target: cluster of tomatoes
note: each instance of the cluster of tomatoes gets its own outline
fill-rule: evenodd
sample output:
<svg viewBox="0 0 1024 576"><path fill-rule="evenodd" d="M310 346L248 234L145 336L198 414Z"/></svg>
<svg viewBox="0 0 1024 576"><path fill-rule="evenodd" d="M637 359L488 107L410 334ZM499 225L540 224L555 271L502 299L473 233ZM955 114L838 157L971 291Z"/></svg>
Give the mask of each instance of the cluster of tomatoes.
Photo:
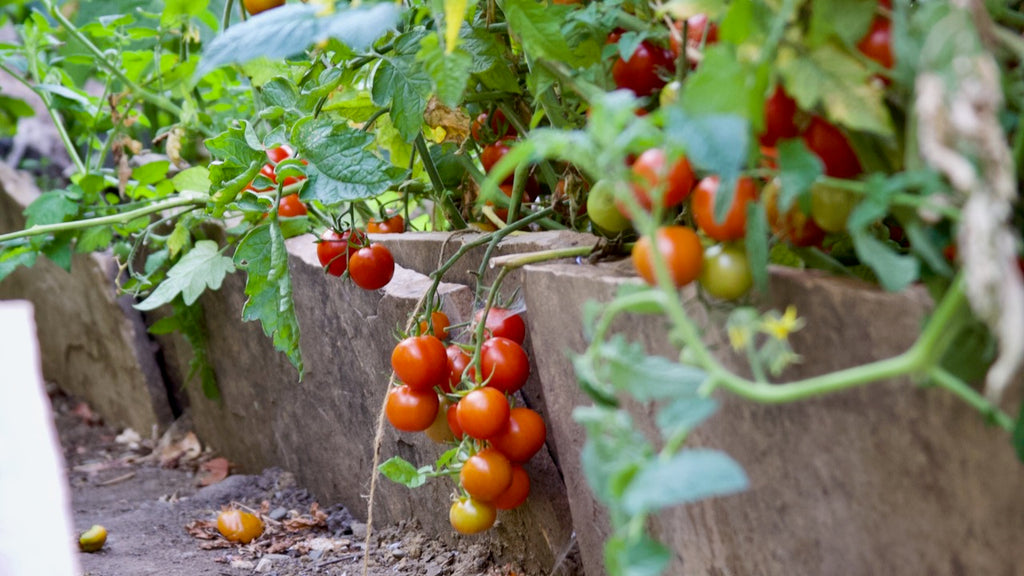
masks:
<svg viewBox="0 0 1024 576"><path fill-rule="evenodd" d="M258 194L270 193L277 189L279 183L276 172L277 164L292 157L294 153L290 146L283 145L278 147L271 148L266 151L268 162L261 168L260 176L270 183L266 186L261 188L256 187L257 181L250 182L245 189ZM307 208L296 193L282 195L278 208L278 214L282 217L293 217L304 216L308 214ZM287 176L280 184L286 188L305 179L301 176Z"/></svg>
<svg viewBox="0 0 1024 576"><path fill-rule="evenodd" d="M424 431L435 442L459 441L465 457L451 471L453 475L457 470L460 493L451 506L448 517L454 529L464 535L486 531L494 524L498 510L508 510L520 506L529 496L530 479L522 466L544 446L547 429L541 416L531 408L511 406L512 395L523 387L530 374L529 360L522 346L526 333L525 323L520 315L508 309L495 307L483 318L482 310L476 314L474 324L484 323L485 340L479 345L479 364L483 377L478 377L471 355L475 347L453 343L446 347L443 341L449 336L447 315L436 311L420 324L420 334L403 339L394 348L391 361L398 384L389 390L385 405L385 415L395 429L410 432Z"/></svg>
<svg viewBox="0 0 1024 576"><path fill-rule="evenodd" d="M366 290L377 290L387 285L393 277L395 269L395 261L389 249L382 244L370 241L364 231L354 228L340 232L329 227L321 235L317 243L317 254L320 264L328 274L339 277L347 274L357 286ZM400 233L404 231L404 219L400 214L385 219L368 221L365 232L375 233Z"/></svg>
<svg viewBox="0 0 1024 576"><path fill-rule="evenodd" d="M762 196L770 226L779 239L798 246L821 246L828 232L843 232L856 200L849 192L816 183L812 190L810 214L804 214L797 205L782 214L777 205L779 190L777 181L766 182L759 194L759 184L747 176L736 180L732 201L723 220L714 219L715 198L719 191L720 178L710 174L699 181L684 156L671 163L662 149L649 149L638 156L631 164L632 196L639 206L650 213L656 205L665 214L676 214L689 198L689 219L695 226L671 225L660 227L652 239L644 236L633 247L632 258L636 271L650 284L656 283L652 255L656 249L665 259L673 285L680 287L697 280L710 296L731 301L744 295L752 285L752 277L743 242L746 234L747 205ZM775 146L782 139L800 138L821 161L827 177L853 179L863 172L857 156L844 133L821 116L803 113L780 83L765 102L765 129L758 137L766 163L774 168ZM699 46L717 42L717 27L703 15L697 15L675 26L667 49L648 40L641 42L628 60L619 57L611 67L614 84L645 98L661 90L660 103L673 102L679 89L676 82L669 83L677 60L684 49L690 66L699 66ZM614 184L598 180L587 197L587 212L596 230L611 236L632 228L626 208L615 200ZM893 67L889 18L877 15L858 49L884 69ZM618 42L621 32L612 32L607 42Z"/></svg>

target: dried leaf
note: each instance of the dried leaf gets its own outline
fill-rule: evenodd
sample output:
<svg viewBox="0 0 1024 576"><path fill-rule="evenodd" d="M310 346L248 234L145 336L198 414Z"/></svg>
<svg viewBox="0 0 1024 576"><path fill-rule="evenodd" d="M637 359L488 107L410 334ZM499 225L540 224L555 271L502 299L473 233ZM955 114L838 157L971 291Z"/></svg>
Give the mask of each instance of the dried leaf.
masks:
<svg viewBox="0 0 1024 576"><path fill-rule="evenodd" d="M230 474L230 462L225 458L219 457L200 464L197 482L199 486L204 487L217 483L225 479Z"/></svg>

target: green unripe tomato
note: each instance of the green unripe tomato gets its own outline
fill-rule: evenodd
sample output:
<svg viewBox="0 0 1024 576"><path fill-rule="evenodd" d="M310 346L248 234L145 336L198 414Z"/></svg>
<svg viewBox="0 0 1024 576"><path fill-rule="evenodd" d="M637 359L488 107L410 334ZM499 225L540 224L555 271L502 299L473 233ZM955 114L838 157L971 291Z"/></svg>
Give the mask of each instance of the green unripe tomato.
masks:
<svg viewBox="0 0 1024 576"><path fill-rule="evenodd" d="M681 88L681 84L678 80L674 80L662 88L659 97L659 103L661 107L666 107L671 105L678 101L679 95Z"/></svg>
<svg viewBox="0 0 1024 576"><path fill-rule="evenodd" d="M857 198L852 192L818 183L813 185L811 192L811 216L815 223L822 229L828 232L841 232L845 230L847 221L850 214L856 206Z"/></svg>
<svg viewBox="0 0 1024 576"><path fill-rule="evenodd" d="M98 551L103 548L107 538L107 531L103 526L96 524L80 535L79 540L79 547L81 551L90 553Z"/></svg>
<svg viewBox="0 0 1024 576"><path fill-rule="evenodd" d="M600 232L606 235L613 236L631 227L631 222L621 214L615 205L615 201L613 184L606 180L598 180L589 191L587 199L587 213L595 227Z"/></svg>
<svg viewBox="0 0 1024 576"><path fill-rule="evenodd" d="M713 297L723 300L736 300L748 292L752 285L753 281L748 259L742 244L716 244L705 249L703 266L699 281L704 290Z"/></svg>

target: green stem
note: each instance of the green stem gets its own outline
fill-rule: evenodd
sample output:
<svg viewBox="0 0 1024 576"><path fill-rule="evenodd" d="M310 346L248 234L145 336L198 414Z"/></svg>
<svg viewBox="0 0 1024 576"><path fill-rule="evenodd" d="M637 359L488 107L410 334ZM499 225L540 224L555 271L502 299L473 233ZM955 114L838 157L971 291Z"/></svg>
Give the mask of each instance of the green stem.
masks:
<svg viewBox="0 0 1024 576"><path fill-rule="evenodd" d="M925 368L937 364L937 359L943 355L948 345L949 339L956 336L956 330L951 330L955 317L967 303L962 271L954 279L932 314L917 340L908 352L916 358L919 368Z"/></svg>
<svg viewBox="0 0 1024 576"><path fill-rule="evenodd" d="M954 222L959 222L961 215L957 207L941 205L930 202L928 198L904 193L891 195L890 200L893 205L899 205L916 209L924 209L940 215ZM820 181L827 186L856 193L863 196L868 194L867 186L864 182L827 177L823 177Z"/></svg>
<svg viewBox="0 0 1024 576"><path fill-rule="evenodd" d="M95 218L44 225L38 225L22 230L6 234L0 235L0 243L19 238L36 236L64 231L124 223L143 216L182 206L204 205L209 201L209 197L205 195L199 196L183 196L158 202L146 207L122 213Z"/></svg>
<svg viewBox="0 0 1024 576"><path fill-rule="evenodd" d="M588 255L594 251L595 246L578 246L564 248L533 252L532 253L503 256L491 259L490 264L491 267L519 268L527 265L532 264L561 259Z"/></svg>
<svg viewBox="0 0 1024 576"><path fill-rule="evenodd" d="M466 228L467 224L444 187L439 173L430 155L422 132L416 136L415 145L435 192L435 199L441 206L445 216L452 228L457 229Z"/></svg>
<svg viewBox="0 0 1024 576"><path fill-rule="evenodd" d="M957 377L936 365L928 373L931 383L949 391L989 418L997 425L1007 431L1012 431L1014 427L1014 422L1013 418L988 401L985 397Z"/></svg>
<svg viewBox="0 0 1024 576"><path fill-rule="evenodd" d="M234 4L234 0L226 0L225 6L222 18L222 32L225 31L229 28L230 22L231 11Z"/></svg>

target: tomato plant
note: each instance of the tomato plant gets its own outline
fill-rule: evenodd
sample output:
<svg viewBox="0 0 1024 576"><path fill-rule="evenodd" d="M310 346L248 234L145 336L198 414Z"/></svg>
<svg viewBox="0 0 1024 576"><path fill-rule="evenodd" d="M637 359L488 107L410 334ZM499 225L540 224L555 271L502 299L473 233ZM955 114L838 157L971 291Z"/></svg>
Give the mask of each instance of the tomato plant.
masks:
<svg viewBox="0 0 1024 576"><path fill-rule="evenodd" d="M646 210L651 211L653 204L651 194L656 188L660 195L659 205L664 209L680 205L689 195L694 185L695 177L693 171L685 157L681 157L669 167L666 164L666 155L664 150L653 148L642 153L632 165L634 195L641 206ZM624 208L620 207L620 212L626 213Z"/></svg>
<svg viewBox="0 0 1024 576"><path fill-rule="evenodd" d="M770 147L775 146L780 139L789 139L799 136L800 130L795 121L797 110L797 103L785 91L782 85L778 85L765 104L765 128L759 138L761 145Z"/></svg>
<svg viewBox="0 0 1024 576"><path fill-rule="evenodd" d="M471 134L474 140L479 143L487 143L505 139L506 138L514 138L518 135L514 126L510 123L502 110L496 109L491 115L486 112L480 113L471 125Z"/></svg>
<svg viewBox="0 0 1024 576"><path fill-rule="evenodd" d="M818 156L824 165L825 173L830 176L838 178L853 178L860 174L862 169L859 160L856 155L848 140L841 130L821 117L814 116L803 134L803 138L808 148Z"/></svg>
<svg viewBox="0 0 1024 576"><path fill-rule="evenodd" d="M382 220L371 219L367 222L366 229L367 233L390 234L401 233L405 231L405 222L404 217L400 214L395 214Z"/></svg>
<svg viewBox="0 0 1024 576"><path fill-rule="evenodd" d="M461 380L464 372L469 364L471 359L470 356L458 345L454 344L446 347L446 352L449 364L449 370L448 391L456 388Z"/></svg>
<svg viewBox="0 0 1024 576"><path fill-rule="evenodd" d="M505 338L521 345L525 342L526 328L525 322L520 314L509 309L498 307L491 307L487 312L485 323L485 336ZM483 309L476 311L474 318L474 325L478 325L484 313Z"/></svg>
<svg viewBox="0 0 1024 576"><path fill-rule="evenodd" d="M642 41L627 61L619 57L612 66L612 76L617 87L630 90L638 96L648 96L660 90L667 82L666 77L671 77L675 69L674 59L670 51L648 41Z"/></svg>
<svg viewBox="0 0 1024 576"><path fill-rule="evenodd" d="M658 229L655 234L655 242L653 246L648 236L641 237L632 249L632 261L635 269L646 282L653 285L656 283L652 251L657 250L665 260L673 283L678 288L690 283L699 276L702 265L702 249L699 238L693 230L684 226L669 226Z"/></svg>
<svg viewBox="0 0 1024 576"><path fill-rule="evenodd" d="M420 333L431 333L441 340L447 340L449 336L448 328L450 325L449 317L444 312L438 311L434 311L430 313L430 323L423 319L419 324ZM449 358L451 358L451 347L449 347Z"/></svg>
<svg viewBox="0 0 1024 576"><path fill-rule="evenodd" d="M283 217L294 217L303 216L308 213L306 206L300 201L298 194L290 194L282 197L278 209L279 215Z"/></svg>
<svg viewBox="0 0 1024 576"><path fill-rule="evenodd" d="M527 461L535 455L544 445L547 434L547 429L542 417L534 410L523 407L518 407L511 410L506 428L490 439L491 444L508 458L512 463L522 463Z"/></svg>
<svg viewBox="0 0 1024 576"><path fill-rule="evenodd" d="M349 259L355 248L363 243L365 239L361 232L349 230L340 233L332 229L327 229L322 233L317 245L317 254L319 262L326 272L334 276L341 276L347 271Z"/></svg>
<svg viewBox="0 0 1024 576"><path fill-rule="evenodd" d="M361 288L368 290L374 290L382 288L389 283L394 274L395 264L392 254L386 246L378 243L373 243L368 246L360 248L350 255L348 271L354 283Z"/></svg>
<svg viewBox="0 0 1024 576"><path fill-rule="evenodd" d="M432 390L413 389L408 383L390 389L387 395L385 403L385 414L390 424L396 429L409 432L416 432L426 430L434 423L440 404L436 393Z"/></svg>
<svg viewBox="0 0 1024 576"><path fill-rule="evenodd" d="M424 335L407 337L398 343L392 351L391 364L397 378L415 390L431 390L436 386L443 386L448 380L450 371L447 352L443 343L434 335Z"/></svg>
<svg viewBox="0 0 1024 576"><path fill-rule="evenodd" d="M750 178L743 177L738 180L731 204L724 220L719 222L714 215L715 198L719 188L719 178L715 176L709 176L701 181L694 192L692 200L692 208L695 220L700 230L710 238L721 241L729 241L743 238L746 232L746 216L747 204L756 199L756 187Z"/></svg>
<svg viewBox="0 0 1024 576"><path fill-rule="evenodd" d="M504 393L493 387L485 387L472 390L459 401L456 414L459 427L463 433L480 440L485 440L493 437L501 432L509 419L510 409Z"/></svg>
<svg viewBox="0 0 1024 576"><path fill-rule="evenodd" d="M598 231L608 235L614 235L631 228L631 222L616 206L614 198L614 185L606 180L599 180L592 188L587 198L587 214Z"/></svg>
<svg viewBox="0 0 1024 576"><path fill-rule="evenodd" d="M457 532L468 535L480 533L491 528L496 520L496 510L493 505L482 502L471 497L465 497L457 500L450 506L449 517L450 523Z"/></svg>

